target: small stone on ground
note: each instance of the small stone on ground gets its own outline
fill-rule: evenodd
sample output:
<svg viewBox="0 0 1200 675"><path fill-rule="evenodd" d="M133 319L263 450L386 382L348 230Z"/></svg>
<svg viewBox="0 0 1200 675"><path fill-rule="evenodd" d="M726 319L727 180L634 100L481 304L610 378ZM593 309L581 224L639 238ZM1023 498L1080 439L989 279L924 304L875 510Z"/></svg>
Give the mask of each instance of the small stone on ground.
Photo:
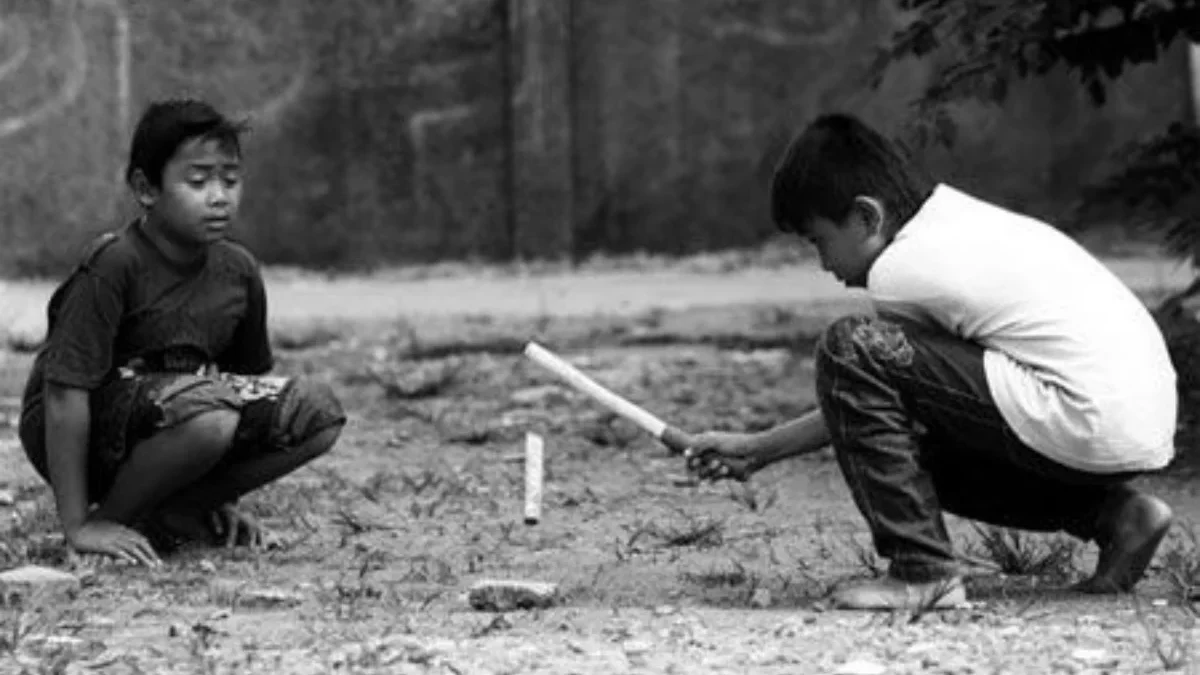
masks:
<svg viewBox="0 0 1200 675"><path fill-rule="evenodd" d="M755 590L751 599L751 607L758 609L765 609L771 607L773 600L772 593L767 589L761 588Z"/></svg>
<svg viewBox="0 0 1200 675"><path fill-rule="evenodd" d="M0 573L0 606L13 606L31 601L57 601L69 599L77 593L81 584L76 576L55 569L39 566L25 566Z"/></svg>
<svg viewBox="0 0 1200 675"><path fill-rule="evenodd" d="M553 606L557 599L558 589L554 583L513 580L481 580L472 585L468 593L468 602L472 608L482 611L504 612L519 609L547 608Z"/></svg>
<svg viewBox="0 0 1200 675"><path fill-rule="evenodd" d="M269 610L294 608L304 603L304 596L298 593L280 588L270 587L252 587L229 579L218 579L209 583L210 600L218 604L226 604L241 609Z"/></svg>
<svg viewBox="0 0 1200 675"><path fill-rule="evenodd" d="M542 385L540 386L528 387L513 392L510 396L510 401L515 404L525 406L543 405L552 399L565 399L565 393L562 388L554 385Z"/></svg>
<svg viewBox="0 0 1200 675"><path fill-rule="evenodd" d="M873 661L865 660L852 660L842 665L835 671L835 675L883 675L886 671L886 667Z"/></svg>

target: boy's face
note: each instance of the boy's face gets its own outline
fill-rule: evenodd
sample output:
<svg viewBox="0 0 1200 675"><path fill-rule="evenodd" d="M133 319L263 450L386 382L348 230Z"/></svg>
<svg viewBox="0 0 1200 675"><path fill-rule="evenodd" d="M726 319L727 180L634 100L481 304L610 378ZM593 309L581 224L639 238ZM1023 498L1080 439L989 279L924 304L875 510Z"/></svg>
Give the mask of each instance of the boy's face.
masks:
<svg viewBox="0 0 1200 675"><path fill-rule="evenodd" d="M802 235L817 249L823 268L848 287L865 287L870 268L887 243L884 234L884 213L877 200L869 198L859 198L848 217L840 223L819 216L808 224Z"/></svg>
<svg viewBox="0 0 1200 675"><path fill-rule="evenodd" d="M236 217L242 193L241 161L238 155L218 140L200 137L189 140L182 145L164 168L161 189L144 184L138 195L139 200L160 227L163 234L181 246L189 248L204 247L224 238Z"/></svg>

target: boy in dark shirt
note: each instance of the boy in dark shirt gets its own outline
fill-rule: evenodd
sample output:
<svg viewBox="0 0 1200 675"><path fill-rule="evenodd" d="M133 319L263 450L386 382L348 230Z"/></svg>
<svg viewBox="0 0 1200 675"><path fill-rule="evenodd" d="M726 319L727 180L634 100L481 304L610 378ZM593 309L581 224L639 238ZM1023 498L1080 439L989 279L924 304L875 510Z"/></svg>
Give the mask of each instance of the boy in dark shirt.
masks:
<svg viewBox="0 0 1200 675"><path fill-rule="evenodd" d="M242 191L240 135L244 129L202 101L179 100L154 103L145 110L133 137L126 179L145 214L138 220L95 241L71 275L56 290L49 303L47 339L36 358L25 389L19 434L28 458L54 491L59 518L69 547L77 553L105 555L130 562L157 564L158 550L184 539L254 545L261 543L261 530L234 507L239 497L281 477L330 450L347 419L329 387L303 378L267 377L274 361L267 334L267 302L257 262L249 251L225 238L236 217Z"/></svg>

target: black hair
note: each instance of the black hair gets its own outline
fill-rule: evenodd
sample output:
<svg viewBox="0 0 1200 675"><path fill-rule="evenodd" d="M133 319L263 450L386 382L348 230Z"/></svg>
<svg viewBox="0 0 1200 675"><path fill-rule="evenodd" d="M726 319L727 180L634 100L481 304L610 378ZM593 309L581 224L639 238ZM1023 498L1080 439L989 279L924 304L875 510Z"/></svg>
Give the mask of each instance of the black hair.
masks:
<svg viewBox="0 0 1200 675"><path fill-rule="evenodd" d="M247 129L247 125L225 116L208 103L197 99L170 99L151 103L144 111L133 134L125 177L131 183L136 171L140 171L152 186L161 188L164 169L181 145L195 138L214 139L226 150L237 156L241 156L241 136Z"/></svg>
<svg viewBox="0 0 1200 675"><path fill-rule="evenodd" d="M890 217L888 236L892 234L912 218L934 190L934 182L906 154L901 147L855 117L845 114L826 114L815 119L790 141L775 169L770 186L771 217L781 231L802 234L814 218L821 217L840 223L848 216L857 196L875 197L883 202Z"/></svg>

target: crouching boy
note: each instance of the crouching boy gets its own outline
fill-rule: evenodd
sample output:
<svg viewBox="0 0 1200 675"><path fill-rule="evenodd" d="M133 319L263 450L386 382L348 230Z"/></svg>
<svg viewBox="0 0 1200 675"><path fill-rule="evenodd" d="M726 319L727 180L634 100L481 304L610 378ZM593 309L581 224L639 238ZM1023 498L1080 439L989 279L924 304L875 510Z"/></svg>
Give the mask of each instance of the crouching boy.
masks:
<svg viewBox="0 0 1200 675"><path fill-rule="evenodd" d="M155 565L163 549L190 539L206 543L251 544L261 542L261 530L234 506L240 497L283 476L330 450L346 422L341 406L327 386L302 378L272 377L273 357L267 334L267 301L257 262L248 250L226 238L236 218L242 193L241 127L202 101L173 99L148 106L133 135L126 178L144 214L119 230L98 238L49 301L47 337L31 369L24 395L19 435L29 460L53 490L60 522L68 544L75 552Z"/></svg>
<svg viewBox="0 0 1200 675"><path fill-rule="evenodd" d="M1043 222L1003 209L953 187L925 180L890 141L853 117L831 114L817 119L791 142L775 171L770 199L777 226L808 239L819 253L824 268L848 286L866 288L877 314L840 318L826 330L816 351L818 410L760 435L701 433L689 453L691 466L706 478L744 477L780 459L812 452L831 444L852 496L890 570L884 579L839 590L834 599L846 608L882 609L957 605L966 599L959 568L942 516L945 512L1000 526L1038 532L1065 532L1100 546L1097 568L1078 588L1088 592L1127 592L1142 576L1173 518L1164 501L1133 489L1131 478L1165 467L1173 457L1177 407L1175 374L1159 329L1145 307L1119 279L1074 241Z"/></svg>

